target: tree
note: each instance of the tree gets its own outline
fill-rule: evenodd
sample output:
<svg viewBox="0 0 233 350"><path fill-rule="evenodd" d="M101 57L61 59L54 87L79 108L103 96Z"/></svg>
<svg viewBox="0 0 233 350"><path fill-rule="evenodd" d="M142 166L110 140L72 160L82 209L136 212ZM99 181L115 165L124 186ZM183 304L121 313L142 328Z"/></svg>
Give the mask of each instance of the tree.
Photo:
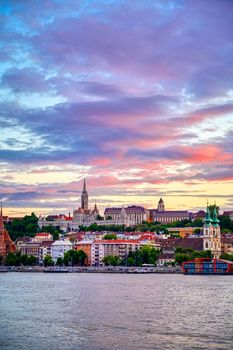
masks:
<svg viewBox="0 0 233 350"><path fill-rule="evenodd" d="M12 240L16 240L18 238L26 235L32 237L34 237L36 233L37 233L39 229L38 224L38 219L34 213L30 214L32 215L27 215L25 216L21 219L14 219L12 222L6 223L6 229L7 229Z"/></svg>
<svg viewBox="0 0 233 350"><path fill-rule="evenodd" d="M83 266L87 257L86 253L84 251L80 250L69 250L64 254L63 263L67 266L71 265L72 266L76 265Z"/></svg>
<svg viewBox="0 0 233 350"><path fill-rule="evenodd" d="M61 266L63 265L63 260L60 256L57 260L56 265Z"/></svg>
<svg viewBox="0 0 233 350"><path fill-rule="evenodd" d="M54 264L54 263L51 256L50 255L46 255L44 258L43 262L45 267L49 266L53 266Z"/></svg>
<svg viewBox="0 0 233 350"><path fill-rule="evenodd" d="M103 217L99 214L98 213L96 219L100 221L103 221L104 219L104 217Z"/></svg>
<svg viewBox="0 0 233 350"><path fill-rule="evenodd" d="M229 261L233 261L233 254L223 253L222 255L221 253L220 259L228 260Z"/></svg>
<svg viewBox="0 0 233 350"><path fill-rule="evenodd" d="M182 253L178 253L176 254L175 255L175 261L179 264L181 265L182 263L187 261L190 260L190 256L187 254Z"/></svg>
<svg viewBox="0 0 233 350"><path fill-rule="evenodd" d="M114 234L108 233L110 234L105 234L103 237L103 239L110 240L116 240L117 239L117 235L115 234Z"/></svg>
<svg viewBox="0 0 233 350"><path fill-rule="evenodd" d="M59 240L59 234L58 230L55 230L53 233L53 239L54 241Z"/></svg>
<svg viewBox="0 0 233 350"><path fill-rule="evenodd" d="M116 266L120 265L120 257L116 256L108 255L110 256L105 256L102 260L106 266Z"/></svg>

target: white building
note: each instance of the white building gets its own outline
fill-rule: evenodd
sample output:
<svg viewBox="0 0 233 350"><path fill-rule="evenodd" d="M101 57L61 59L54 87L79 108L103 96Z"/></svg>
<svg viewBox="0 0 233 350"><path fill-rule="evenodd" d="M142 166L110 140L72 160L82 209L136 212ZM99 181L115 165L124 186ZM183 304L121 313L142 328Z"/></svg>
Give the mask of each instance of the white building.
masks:
<svg viewBox="0 0 233 350"><path fill-rule="evenodd" d="M56 263L58 258L60 257L63 258L65 253L70 250L73 249L73 244L68 240L58 240L53 243L51 247L51 255L54 262Z"/></svg>

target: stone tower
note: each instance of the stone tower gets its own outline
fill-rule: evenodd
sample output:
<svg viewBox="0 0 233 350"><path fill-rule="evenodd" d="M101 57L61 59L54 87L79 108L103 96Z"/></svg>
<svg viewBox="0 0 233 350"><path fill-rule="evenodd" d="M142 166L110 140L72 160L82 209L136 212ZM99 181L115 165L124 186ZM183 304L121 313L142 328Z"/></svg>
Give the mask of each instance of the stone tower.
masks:
<svg viewBox="0 0 233 350"><path fill-rule="evenodd" d="M216 207L214 208L213 217L211 218L208 204L207 206L206 215L204 220L203 233L203 250L210 250L214 259L218 259L220 257L221 253L221 233L219 223L219 219L218 221Z"/></svg>
<svg viewBox="0 0 233 350"><path fill-rule="evenodd" d="M158 211L160 212L165 210L165 207L164 202L162 198L161 197L158 203Z"/></svg>
<svg viewBox="0 0 233 350"><path fill-rule="evenodd" d="M88 210L88 194L86 188L86 182L84 178L83 188L81 196L81 208L85 210Z"/></svg>

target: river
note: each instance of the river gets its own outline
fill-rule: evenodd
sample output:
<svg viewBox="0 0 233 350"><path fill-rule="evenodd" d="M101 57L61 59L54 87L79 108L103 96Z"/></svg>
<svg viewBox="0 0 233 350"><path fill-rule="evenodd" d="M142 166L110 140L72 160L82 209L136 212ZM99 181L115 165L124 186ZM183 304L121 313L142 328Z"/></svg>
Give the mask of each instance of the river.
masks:
<svg viewBox="0 0 233 350"><path fill-rule="evenodd" d="M136 349L180 349L233 349L233 276L187 276L176 274L105 274L71 273L67 274L19 273L0 273L0 349L17 350L51 350L55 349L100 350L117 349L121 350Z"/></svg>

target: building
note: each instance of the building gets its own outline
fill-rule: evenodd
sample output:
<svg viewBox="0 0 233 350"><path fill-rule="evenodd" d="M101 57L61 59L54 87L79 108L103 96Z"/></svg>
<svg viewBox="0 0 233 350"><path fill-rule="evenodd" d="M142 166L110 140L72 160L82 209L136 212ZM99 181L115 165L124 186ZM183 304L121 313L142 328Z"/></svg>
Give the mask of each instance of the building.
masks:
<svg viewBox="0 0 233 350"><path fill-rule="evenodd" d="M85 263L85 265L90 266L91 264L91 253L92 249L91 249L93 241L94 240L81 240L83 241L79 241L74 245L74 249L79 250L81 250L85 252L87 256Z"/></svg>
<svg viewBox="0 0 233 350"><path fill-rule="evenodd" d="M38 265L40 258L40 248L41 242L35 242L31 241L19 245L18 248L18 249L21 253L21 255L35 256L34 257L36 258L36 262Z"/></svg>
<svg viewBox="0 0 233 350"><path fill-rule="evenodd" d="M80 226L88 226L93 223L98 221L98 216L99 212L96 203L93 210L89 208L88 203L88 194L86 186L86 180L84 179L83 185L83 189L81 195L81 206L77 209L73 209L73 217L62 214L58 215L50 215L46 217L40 216L38 221L38 225L41 229L47 226L57 227L64 232L68 232L78 230ZM104 223L101 221L102 225Z"/></svg>
<svg viewBox="0 0 233 350"><path fill-rule="evenodd" d="M50 241L45 241L41 242L40 246L39 247L39 264L42 265L44 260L45 256L51 256L51 250L53 242L52 240L48 240Z"/></svg>
<svg viewBox="0 0 233 350"><path fill-rule="evenodd" d="M221 240L221 250L222 254L225 253L229 254L233 254L233 236L229 237L222 237Z"/></svg>
<svg viewBox="0 0 233 350"><path fill-rule="evenodd" d="M52 235L50 233L42 232L41 233L37 233L34 238L34 242L40 242L52 240Z"/></svg>
<svg viewBox="0 0 233 350"><path fill-rule="evenodd" d="M106 221L110 220L115 221L118 225L119 221L124 221L128 226L129 224L134 226L143 222L144 221L148 221L149 217L149 212L146 208L139 206L138 206L132 205L134 206L129 206L125 208L112 207L108 208L105 209L104 216Z"/></svg>
<svg viewBox="0 0 233 350"><path fill-rule="evenodd" d="M224 211L223 214L223 216L228 216L233 222L233 211Z"/></svg>
<svg viewBox="0 0 233 350"><path fill-rule="evenodd" d="M95 266L99 266L103 265L103 258L110 255L119 257L122 259L126 259L129 252L134 252L140 248L141 244L139 241L135 240L94 240L91 247L91 265Z"/></svg>
<svg viewBox="0 0 233 350"><path fill-rule="evenodd" d="M2 205L1 203L0 220L0 255L4 260L7 255L7 254L12 252L12 253L16 252L16 247L14 243L11 239L8 232L5 228L4 225L2 209Z"/></svg>
<svg viewBox="0 0 233 350"><path fill-rule="evenodd" d="M75 223L77 225L83 225L87 226L91 224L97 220L97 217L99 213L96 203L93 210L89 209L88 202L88 193L86 187L86 180L84 179L83 185L83 189L81 195L81 207L73 211L73 221L72 223L74 227Z"/></svg>
<svg viewBox="0 0 233 350"><path fill-rule="evenodd" d="M203 229L199 227L193 227L189 226L187 227L175 227L167 228L168 232L172 235L173 234L178 234L181 238L185 238L191 236L191 235L195 234L195 230L200 230L201 233Z"/></svg>
<svg viewBox="0 0 233 350"><path fill-rule="evenodd" d="M188 211L183 210L181 211L165 210L165 206L164 202L162 198L161 197L158 203L157 209L150 209L150 221L153 222L158 222L162 224L168 224L173 222L185 220L189 220L190 219L190 215L188 212Z"/></svg>
<svg viewBox="0 0 233 350"><path fill-rule="evenodd" d="M54 242L51 247L51 255L54 262L55 263L56 263L58 258L63 258L65 253L70 250L73 249L73 244L68 240L58 240Z"/></svg>
<svg viewBox="0 0 233 350"><path fill-rule="evenodd" d="M203 232L203 250L210 250L212 254L214 259L219 259L219 258L221 254L221 232L220 230L219 221L217 217L216 206L214 209L213 216L211 219L209 207L207 206L206 216L204 221Z"/></svg>

